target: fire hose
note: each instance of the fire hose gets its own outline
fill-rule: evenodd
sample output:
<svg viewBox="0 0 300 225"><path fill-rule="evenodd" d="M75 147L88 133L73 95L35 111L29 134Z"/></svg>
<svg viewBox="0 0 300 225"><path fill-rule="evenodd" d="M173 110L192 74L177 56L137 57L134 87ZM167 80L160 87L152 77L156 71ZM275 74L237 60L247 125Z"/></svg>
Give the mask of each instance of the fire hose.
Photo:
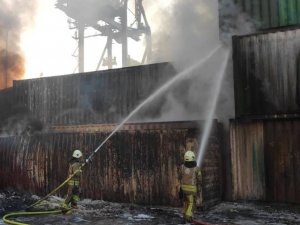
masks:
<svg viewBox="0 0 300 225"><path fill-rule="evenodd" d="M53 214L57 214L62 213L62 210L54 210L50 211L46 211L32 212L16 212L7 214L2 218L5 223L17 225L29 225L29 224L18 222L7 219L9 217L25 216L32 215L38 215Z"/></svg>
<svg viewBox="0 0 300 225"><path fill-rule="evenodd" d="M48 194L47 195L25 209L29 209L32 208L48 198L60 189L80 171L81 171L84 166L88 163L92 161L92 159L97 152L106 142L118 129L120 127L125 123L123 122L113 130L109 136L93 151L85 161L86 162L82 163L78 170L77 170L67 178L67 179L54 189ZM30 225L28 224L13 221L6 219L9 217L15 217L21 215L34 215L58 213L63 213L64 210L55 210L53 211L48 211L28 212L19 212L6 214L3 218L4 222L9 224L26 225Z"/></svg>
<svg viewBox="0 0 300 225"><path fill-rule="evenodd" d="M165 84L161 86L158 90L151 95L144 101L124 119L122 123L117 126L113 131L92 153L80 167L79 170L76 171L61 184L46 196L27 208L31 208L37 205L46 199L51 195L61 188L80 170L90 161L91 161L93 157L97 152L104 144L119 128L141 108L150 100L154 99L160 92L164 91L172 84L179 79L182 75L194 70L195 69L200 65L202 65L205 61L204 59L208 59L210 57L215 54L215 52L219 49L221 45L220 45L212 51L208 56L201 60L201 61L183 72L178 74ZM18 215L34 215L34 213L38 215L39 214L47 214L47 212L19 212L17 213L12 213L6 214L3 218L4 222L11 224L23 225L27 225L28 224L20 223L8 220L7 218L10 217ZM55 210L55 211L51 211L53 212L58 213L63 211L61 210Z"/></svg>
<svg viewBox="0 0 300 225"><path fill-rule="evenodd" d="M7 219L10 217L26 216L37 215L54 214L58 214L63 213L67 210L67 211L71 209L60 209L61 210L41 211L33 211L15 212L7 214L2 218L4 222L8 224L21 225L31 225L29 224L14 221ZM72 174L63 182L44 197L39 200L33 204L27 207L26 209L29 209L34 207L38 205L42 202L44 201L65 185L69 182L68 181L72 179L77 173L81 171L81 170L88 162L92 161L93 157L102 146L103 144L106 140L96 149L93 152L78 169ZM211 225L211 224L201 221L195 221L191 224Z"/></svg>
<svg viewBox="0 0 300 225"><path fill-rule="evenodd" d="M65 211L69 209L62 209L58 210L42 211L33 211L15 212L4 215L2 219L3 219L4 222L8 224L23 225L31 225L29 224L13 221L8 219L10 217L26 216L33 215L38 215L53 214L57 214L65 212ZM26 208L27 210L34 207L38 205L43 201L45 200L61 188L74 176L75 176L75 174L81 170L81 169L85 164L84 162L78 170L77 170L72 174L63 182L57 187L44 197Z"/></svg>
<svg viewBox="0 0 300 225"><path fill-rule="evenodd" d="M72 179L77 173L81 171L84 166L89 162L91 162L93 157L97 152L109 138L112 135L110 135L103 141L101 145L99 145L85 161L86 162L82 163L78 170L77 170L58 186L54 189L48 194L33 204L27 207L26 209L29 209L34 207L38 205L42 202L44 201L65 185L69 182L68 181ZM59 209L61 210L42 211L16 212L7 214L3 217L3 221L8 224L21 225L31 225L29 224L14 221L7 219L10 217L26 216L35 215L56 214L64 213L71 209ZM194 220L191 224L211 225L213 225L212 224L202 221L198 221Z"/></svg>
<svg viewBox="0 0 300 225"><path fill-rule="evenodd" d="M69 209L60 209L60 210L40 211L31 211L17 212L9 213L3 216L3 221L8 224L23 225L31 225L29 224L13 221L8 219L10 217L16 217L21 216L36 215L55 214L63 213L66 211L71 210ZM100 148L103 144L102 144L93 152L79 168L78 170L77 170L72 174L63 182L44 197L39 200L33 204L27 207L26 210L27 210L36 206L40 204L40 203L48 198L61 188L68 183L68 181L72 179L77 173L81 171L81 170L88 162L92 160L92 158L94 155Z"/></svg>

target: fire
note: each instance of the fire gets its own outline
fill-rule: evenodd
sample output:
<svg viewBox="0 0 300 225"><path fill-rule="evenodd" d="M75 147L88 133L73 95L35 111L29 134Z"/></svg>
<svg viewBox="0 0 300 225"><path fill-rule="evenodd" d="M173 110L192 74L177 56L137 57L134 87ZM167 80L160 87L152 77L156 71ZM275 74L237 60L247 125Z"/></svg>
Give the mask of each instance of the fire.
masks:
<svg viewBox="0 0 300 225"><path fill-rule="evenodd" d="M25 59L22 52L20 48L20 41L22 33L26 27L32 26L34 16L37 4L36 0L29 1L9 0L1 1L0 14L0 89L11 87L13 84L13 80L20 79L24 78L25 68Z"/></svg>
<svg viewBox="0 0 300 225"><path fill-rule="evenodd" d="M2 89L10 87L13 85L13 80L23 79L23 78L25 71L25 61L23 57L19 54L14 52L9 52L5 49L2 48L0 51L0 89Z"/></svg>

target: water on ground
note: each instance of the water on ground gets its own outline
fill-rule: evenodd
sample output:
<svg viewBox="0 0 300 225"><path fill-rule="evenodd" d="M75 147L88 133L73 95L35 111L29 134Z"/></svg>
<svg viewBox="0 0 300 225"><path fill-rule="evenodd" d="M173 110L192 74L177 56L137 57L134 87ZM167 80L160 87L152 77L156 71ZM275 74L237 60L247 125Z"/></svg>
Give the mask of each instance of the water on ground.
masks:
<svg viewBox="0 0 300 225"><path fill-rule="evenodd" d="M85 199L80 201L78 209L74 209L71 214L66 215L60 214L19 217L14 219L18 221L34 225L91 225L103 225L111 224L134 225L138 224L145 225L156 225L161 224L172 225L182 224L181 208L154 206L146 206L131 204L107 202L100 200L95 200ZM258 202L222 202L211 208L204 211L197 210L195 214L195 219L215 224L258 225L262 224L273 225L300 225L300 205L275 204ZM21 211L31 204L38 200L38 196L10 191L0 193L0 213L1 217L9 212ZM43 210L55 209L59 207L59 203L64 200L58 197L52 197L39 208ZM1 219L0 224L5 224Z"/></svg>

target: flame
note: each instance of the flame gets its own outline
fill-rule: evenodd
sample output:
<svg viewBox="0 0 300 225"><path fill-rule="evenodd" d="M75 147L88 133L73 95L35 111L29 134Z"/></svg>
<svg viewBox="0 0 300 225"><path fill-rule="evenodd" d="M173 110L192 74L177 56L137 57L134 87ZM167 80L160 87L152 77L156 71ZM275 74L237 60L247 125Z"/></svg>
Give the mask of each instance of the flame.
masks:
<svg viewBox="0 0 300 225"><path fill-rule="evenodd" d="M13 84L13 80L23 79L23 78L25 71L25 63L24 59L20 54L13 52L7 52L5 48L4 50L3 47L0 51L0 89L9 88L7 87L12 87Z"/></svg>
<svg viewBox="0 0 300 225"><path fill-rule="evenodd" d="M27 1L11 0L5 0L1 1L0 14L0 89L11 87L13 84L13 80L20 79L24 79L25 67L25 59L21 49L20 48L20 41L22 33L26 27L31 26L33 21L37 4L36 0Z"/></svg>

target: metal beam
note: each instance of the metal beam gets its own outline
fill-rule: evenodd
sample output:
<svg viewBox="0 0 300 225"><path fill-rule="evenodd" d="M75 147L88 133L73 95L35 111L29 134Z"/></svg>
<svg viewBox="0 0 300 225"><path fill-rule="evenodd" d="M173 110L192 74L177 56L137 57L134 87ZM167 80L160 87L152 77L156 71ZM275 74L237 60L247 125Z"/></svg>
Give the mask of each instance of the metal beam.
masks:
<svg viewBox="0 0 300 225"><path fill-rule="evenodd" d="M79 22L78 25L78 48L79 52L78 57L78 65L79 73L84 72L84 28L85 30L84 24Z"/></svg>
<svg viewBox="0 0 300 225"><path fill-rule="evenodd" d="M128 53L127 36L127 10L128 0L124 0L123 3L122 23L122 67L126 67L128 64Z"/></svg>

